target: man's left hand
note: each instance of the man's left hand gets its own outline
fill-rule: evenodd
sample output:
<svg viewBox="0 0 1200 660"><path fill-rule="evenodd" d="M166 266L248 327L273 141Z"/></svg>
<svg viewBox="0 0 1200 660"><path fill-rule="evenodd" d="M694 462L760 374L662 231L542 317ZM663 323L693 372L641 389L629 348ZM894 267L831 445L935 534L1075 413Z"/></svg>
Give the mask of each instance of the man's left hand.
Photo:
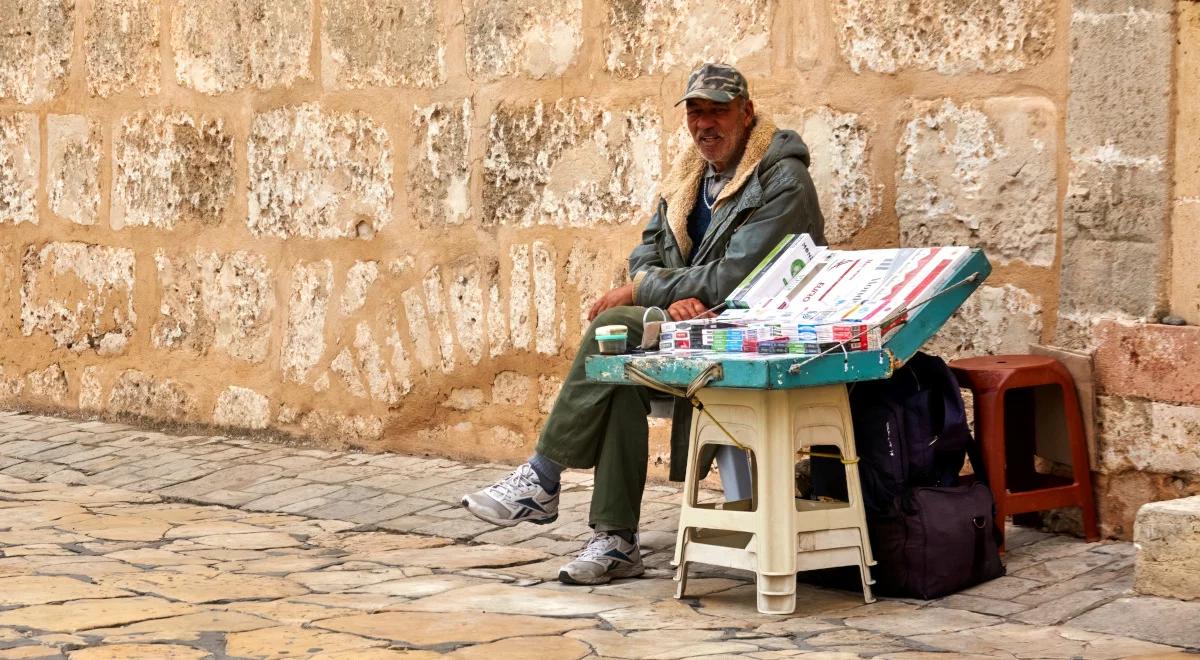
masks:
<svg viewBox="0 0 1200 660"><path fill-rule="evenodd" d="M608 309L621 306L628 306L633 304L633 282L612 290L604 295L594 304L589 312L588 319L590 321L594 320L599 314Z"/></svg>
<svg viewBox="0 0 1200 660"><path fill-rule="evenodd" d="M688 298L674 302L668 307L667 312L674 321L680 321L689 320L697 318L711 318L717 315L707 309L703 302L696 298Z"/></svg>

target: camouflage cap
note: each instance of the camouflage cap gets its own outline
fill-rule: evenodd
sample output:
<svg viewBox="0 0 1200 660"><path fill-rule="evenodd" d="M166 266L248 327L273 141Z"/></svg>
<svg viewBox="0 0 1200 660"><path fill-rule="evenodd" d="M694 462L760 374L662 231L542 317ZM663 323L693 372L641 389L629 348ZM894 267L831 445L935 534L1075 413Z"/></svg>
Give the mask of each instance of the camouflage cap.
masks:
<svg viewBox="0 0 1200 660"><path fill-rule="evenodd" d="M717 102L726 103L731 101L740 96L749 99L747 81L741 73L731 66L720 63L704 63L692 71L688 79L685 93L675 105L678 105L689 99L706 99Z"/></svg>

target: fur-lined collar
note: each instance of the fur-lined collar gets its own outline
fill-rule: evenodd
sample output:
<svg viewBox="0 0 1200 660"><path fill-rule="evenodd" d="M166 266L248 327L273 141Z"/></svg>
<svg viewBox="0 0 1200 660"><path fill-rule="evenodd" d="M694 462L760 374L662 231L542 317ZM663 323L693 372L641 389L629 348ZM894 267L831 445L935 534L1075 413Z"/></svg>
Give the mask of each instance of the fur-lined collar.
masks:
<svg viewBox="0 0 1200 660"><path fill-rule="evenodd" d="M667 223L684 257L690 253L692 245L687 229L687 220L695 203L700 184L707 165L695 147L687 149L676 161L661 188L661 196L667 203ZM743 154L731 181L724 186L713 207L714 214L721 204L739 191L768 151L778 127L767 117L759 114L748 138Z"/></svg>

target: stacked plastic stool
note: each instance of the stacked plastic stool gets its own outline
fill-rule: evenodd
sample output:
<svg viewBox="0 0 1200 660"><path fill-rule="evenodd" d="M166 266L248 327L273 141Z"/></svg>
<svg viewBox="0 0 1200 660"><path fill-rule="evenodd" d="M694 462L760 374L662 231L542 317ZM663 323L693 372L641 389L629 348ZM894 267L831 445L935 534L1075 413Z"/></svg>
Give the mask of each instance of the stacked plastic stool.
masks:
<svg viewBox="0 0 1200 660"><path fill-rule="evenodd" d="M1065 507L1080 507L1085 538L1091 542L1099 539L1087 444L1079 402L1073 380L1064 366L1053 358L1031 355L998 355L957 359L949 364L961 386L971 390L974 398L975 430L983 451L988 479L995 503L998 539L1002 549L1005 516ZM1060 425L1071 455L1072 476L1068 478L1036 472L1034 462L1037 446L1037 402L1046 398L1036 396L1036 388L1048 388L1057 394L1061 410Z"/></svg>
<svg viewBox="0 0 1200 660"><path fill-rule="evenodd" d="M797 572L842 566L858 566L865 602L872 602L870 567L874 565L867 529L846 386L840 385L778 390L707 388L698 393L706 413L693 414L686 479L674 561L677 568L677 599L685 596L689 564L694 562L755 572L758 611L769 614L791 614L795 609ZM736 502L699 503L700 450L704 445L741 446L751 452L752 498ZM845 467L849 503L796 499L794 468L797 451L816 445L836 446Z"/></svg>

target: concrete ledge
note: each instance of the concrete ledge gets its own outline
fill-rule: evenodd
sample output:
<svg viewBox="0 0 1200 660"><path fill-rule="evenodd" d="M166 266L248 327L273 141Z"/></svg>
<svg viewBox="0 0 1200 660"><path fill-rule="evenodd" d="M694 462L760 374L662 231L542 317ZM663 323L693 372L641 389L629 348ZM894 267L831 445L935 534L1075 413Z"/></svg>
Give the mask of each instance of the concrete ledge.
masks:
<svg viewBox="0 0 1200 660"><path fill-rule="evenodd" d="M1135 588L1137 592L1185 600L1200 599L1200 495L1181 499L1149 503L1138 509L1135 525L1135 545L1137 549L1135 568Z"/></svg>

